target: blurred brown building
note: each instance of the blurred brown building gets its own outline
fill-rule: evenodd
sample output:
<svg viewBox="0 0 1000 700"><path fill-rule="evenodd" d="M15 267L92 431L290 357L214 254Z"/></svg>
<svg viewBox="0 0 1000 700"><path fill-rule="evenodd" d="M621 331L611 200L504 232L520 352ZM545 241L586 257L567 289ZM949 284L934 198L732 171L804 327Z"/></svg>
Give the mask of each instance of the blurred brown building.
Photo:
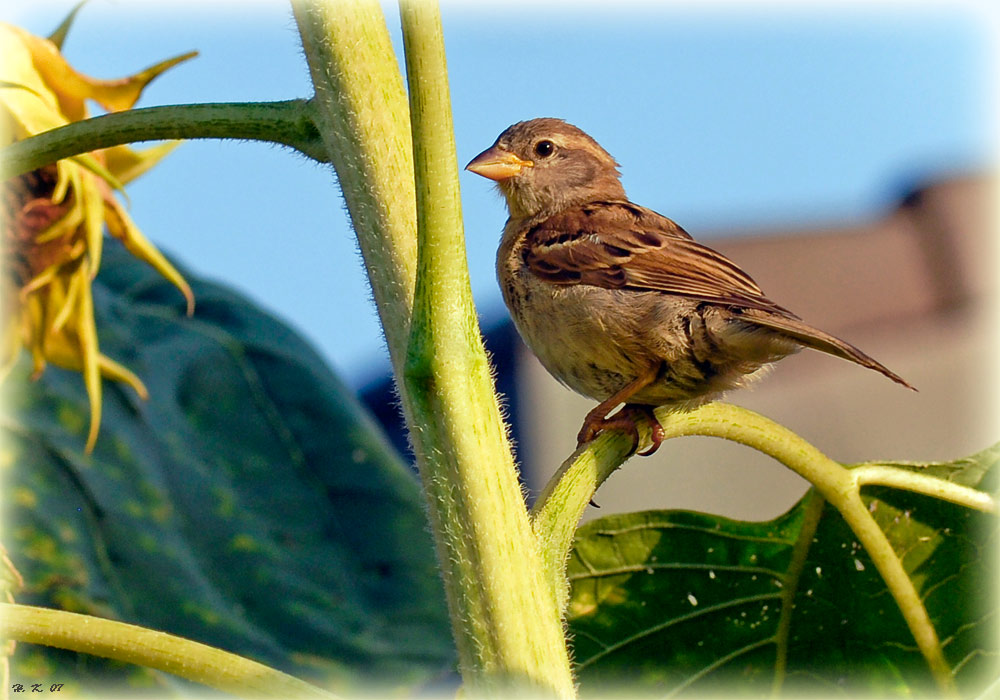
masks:
<svg viewBox="0 0 1000 700"><path fill-rule="evenodd" d="M886 217L859 225L806 230L744 231L698 237L730 257L754 277L768 296L811 323L853 343L908 380L919 392L910 392L874 372L811 350L778 362L771 373L752 388L731 393L726 399L761 413L791 428L835 459L846 462L881 459L948 460L978 451L1000 439L997 282L996 181L978 175L942 179L914 189ZM805 489L805 482L775 462L747 448L712 438L683 438L666 442L652 458L634 458L601 487L596 498L602 510L589 509L588 516L653 508L680 508L706 511L744 519L766 519L786 510ZM585 414L595 404L558 385L523 347L508 322L486 335L498 368L499 388L507 395L524 481L535 494L575 447L575 437ZM378 401L379 392L369 392L369 401Z"/></svg>

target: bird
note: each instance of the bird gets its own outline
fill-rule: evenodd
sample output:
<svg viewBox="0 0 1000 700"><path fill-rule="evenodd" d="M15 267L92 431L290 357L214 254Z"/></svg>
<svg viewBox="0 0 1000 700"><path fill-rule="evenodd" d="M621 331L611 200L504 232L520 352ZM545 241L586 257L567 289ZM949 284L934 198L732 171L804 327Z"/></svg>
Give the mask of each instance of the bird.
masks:
<svg viewBox="0 0 1000 700"><path fill-rule="evenodd" d="M754 380L772 363L807 346L874 370L912 390L905 380L851 344L804 322L796 314L768 299L752 278L731 260L695 240L673 220L629 200L621 182L618 162L586 132L559 118L538 118L513 124L465 168L495 182L510 212L497 251L496 268L502 295L520 336L550 374L574 391L599 402L586 416L577 437L579 447L607 429L622 429L633 438L633 452L639 447L638 419L650 418L652 447L643 454L655 452L665 435L652 410L665 404L679 411L694 408Z"/></svg>

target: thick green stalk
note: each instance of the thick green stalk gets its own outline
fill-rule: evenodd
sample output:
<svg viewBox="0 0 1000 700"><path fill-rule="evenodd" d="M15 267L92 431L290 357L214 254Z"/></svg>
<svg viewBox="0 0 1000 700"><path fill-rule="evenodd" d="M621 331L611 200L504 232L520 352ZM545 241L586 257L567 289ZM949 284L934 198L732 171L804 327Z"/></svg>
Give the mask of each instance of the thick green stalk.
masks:
<svg viewBox="0 0 1000 700"><path fill-rule="evenodd" d="M327 159L334 165L368 273L396 376L402 376L410 325L416 269L416 217L411 136L406 93L380 5L375 0L293 0L292 5L315 90L313 100L313 118L325 147Z"/></svg>
<svg viewBox="0 0 1000 700"><path fill-rule="evenodd" d="M316 687L256 662L228 652L183 638L121 622L57 610L15 604L1 603L0 608L0 637L27 643L47 645L158 669L198 683L242 697L257 698L308 698L331 700L334 696Z"/></svg>
<svg viewBox="0 0 1000 700"><path fill-rule="evenodd" d="M458 205L457 175L442 47L428 32L441 33L435 10L429 21L423 6L404 9L409 61L419 119L414 136L422 153L416 175L421 181L422 270L427 276L415 301L417 213L409 113L402 82L378 2L297 2L293 6L316 91L315 120L337 173L361 246L395 370L403 407L410 427L444 575L463 672L475 692L501 691L516 682L565 697L574 693L557 609L544 581L499 414L471 303ZM411 312L417 322L411 334Z"/></svg>
<svg viewBox="0 0 1000 700"><path fill-rule="evenodd" d="M311 103L304 99L265 103L215 103L160 106L116 112L68 124L13 143L0 150L0 180L25 173L61 159L108 147L143 141L173 139L217 138L265 141L289 146L316 160L327 162L326 152L313 124Z"/></svg>
<svg viewBox="0 0 1000 700"><path fill-rule="evenodd" d="M562 697L574 696L573 684L559 611L542 571L541 561L529 522L480 335L467 270L444 44L438 7L424 0L402 0L400 4L412 118L419 239L417 284L405 378L406 392L419 419L412 434L419 453L432 457L421 461L421 472L431 507L464 679L475 694L505 694L521 686Z"/></svg>

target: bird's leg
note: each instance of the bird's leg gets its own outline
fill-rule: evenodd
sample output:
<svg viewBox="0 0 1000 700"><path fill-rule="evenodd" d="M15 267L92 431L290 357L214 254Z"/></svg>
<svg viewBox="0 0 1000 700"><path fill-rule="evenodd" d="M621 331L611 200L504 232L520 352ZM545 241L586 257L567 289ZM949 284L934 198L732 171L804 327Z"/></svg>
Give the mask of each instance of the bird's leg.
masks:
<svg viewBox="0 0 1000 700"><path fill-rule="evenodd" d="M635 408L644 408L636 404L628 405L628 400L659 377L661 365L656 363L607 399L603 401L588 413L578 436L578 446L588 442L604 429L620 428L630 432L634 441L634 449L638 449L639 437L633 414ZM662 427L657 431L658 423L653 416L654 431L653 435L654 441L653 448L646 454L651 454L663 439ZM608 412L621 403L627 404L624 409L610 418L606 418ZM648 415L652 415L652 410L648 408Z"/></svg>

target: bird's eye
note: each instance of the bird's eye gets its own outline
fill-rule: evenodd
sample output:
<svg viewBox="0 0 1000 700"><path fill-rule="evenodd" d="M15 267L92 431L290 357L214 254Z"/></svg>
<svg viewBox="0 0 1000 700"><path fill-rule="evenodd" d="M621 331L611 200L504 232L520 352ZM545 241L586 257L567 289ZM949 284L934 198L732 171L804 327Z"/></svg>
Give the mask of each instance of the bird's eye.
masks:
<svg viewBox="0 0 1000 700"><path fill-rule="evenodd" d="M541 140L535 144L534 151L536 155L542 158L546 158L552 155L555 150L555 146L553 142L549 140Z"/></svg>

